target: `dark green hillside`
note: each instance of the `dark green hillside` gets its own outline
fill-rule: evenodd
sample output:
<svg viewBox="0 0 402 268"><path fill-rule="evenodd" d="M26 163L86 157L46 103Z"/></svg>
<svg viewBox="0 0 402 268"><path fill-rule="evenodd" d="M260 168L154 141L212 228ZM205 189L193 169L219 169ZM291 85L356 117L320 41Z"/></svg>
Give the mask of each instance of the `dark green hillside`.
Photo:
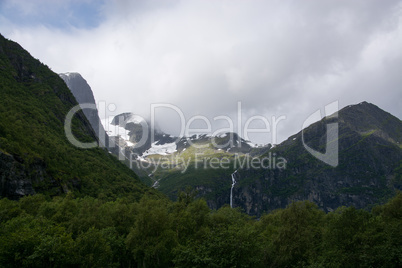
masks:
<svg viewBox="0 0 402 268"><path fill-rule="evenodd" d="M64 132L64 123L65 117L69 110L77 104L76 100L61 78L47 67L34 58L16 43L8 40L0 35L0 187L0 196L16 199L28 194L41 193L48 195L57 195L72 191L78 196L104 196L112 198L120 196L130 196L136 199L140 198L149 189L140 182L134 173L103 149L80 149L73 146L67 139ZM78 113L73 120L73 132L78 139L83 142L90 142L95 140L95 135L83 113Z"/></svg>
<svg viewBox="0 0 402 268"><path fill-rule="evenodd" d="M304 130L304 138L307 145L322 153L326 151L326 128L328 123L339 123L339 147L339 164L335 167L328 165L312 156L304 147L302 141L302 132L297 133L270 151L273 154L283 157L287 160L287 167L283 170L274 169L264 170L239 170L239 182L234 189L234 204L243 208L250 214L259 214L264 211L282 208L294 200L310 200L326 211L331 211L340 206L354 206L358 208L368 208L385 200L394 195L397 190L402 190L402 122L394 116L367 102L346 107L338 112L338 118L332 119L324 119L311 125Z"/></svg>

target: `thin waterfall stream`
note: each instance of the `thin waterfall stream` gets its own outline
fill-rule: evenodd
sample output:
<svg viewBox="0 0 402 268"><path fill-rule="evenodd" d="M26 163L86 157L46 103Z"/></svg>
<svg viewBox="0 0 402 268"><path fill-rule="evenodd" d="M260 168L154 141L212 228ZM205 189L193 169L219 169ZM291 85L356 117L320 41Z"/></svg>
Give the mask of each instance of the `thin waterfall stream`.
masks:
<svg viewBox="0 0 402 268"><path fill-rule="evenodd" d="M237 170L231 174L232 182L230 196L230 207L233 208L233 190L234 186L236 183L235 176L234 176L237 171Z"/></svg>

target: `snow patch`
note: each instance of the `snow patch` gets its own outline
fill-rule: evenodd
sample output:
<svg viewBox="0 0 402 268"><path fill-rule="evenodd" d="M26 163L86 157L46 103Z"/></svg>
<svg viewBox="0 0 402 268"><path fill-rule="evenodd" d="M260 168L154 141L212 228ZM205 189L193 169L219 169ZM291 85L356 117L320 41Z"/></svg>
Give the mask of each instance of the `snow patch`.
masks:
<svg viewBox="0 0 402 268"><path fill-rule="evenodd" d="M245 143L247 144L251 147L253 148L257 148L258 146L258 145L249 141Z"/></svg>
<svg viewBox="0 0 402 268"><path fill-rule="evenodd" d="M135 145L135 144L129 141L125 141L127 146L130 147L136 146Z"/></svg>
<svg viewBox="0 0 402 268"><path fill-rule="evenodd" d="M157 142L159 141L152 143L151 148L150 148L141 155L144 157L150 155L157 154L162 155L166 155L171 154L177 151L177 146L175 142L171 143L168 143L160 145L156 145Z"/></svg>
<svg viewBox="0 0 402 268"><path fill-rule="evenodd" d="M127 142L128 140L129 142L129 131L124 128L117 125L110 124L112 123L113 118L105 118L107 119L102 119L101 122L107 134L112 137L115 136L120 136L121 138Z"/></svg>

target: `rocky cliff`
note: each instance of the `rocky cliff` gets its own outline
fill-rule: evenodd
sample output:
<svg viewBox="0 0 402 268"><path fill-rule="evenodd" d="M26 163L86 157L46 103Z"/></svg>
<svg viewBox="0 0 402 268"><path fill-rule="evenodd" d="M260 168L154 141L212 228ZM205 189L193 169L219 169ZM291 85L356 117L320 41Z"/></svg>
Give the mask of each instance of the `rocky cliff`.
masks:
<svg viewBox="0 0 402 268"><path fill-rule="evenodd" d="M69 72L59 74L73 94L77 101L81 105L86 104L97 105L91 88L85 79L78 73ZM91 125L98 139L103 145L107 147L109 139L106 133L99 117L97 109L92 109L84 108L83 112L87 118Z"/></svg>

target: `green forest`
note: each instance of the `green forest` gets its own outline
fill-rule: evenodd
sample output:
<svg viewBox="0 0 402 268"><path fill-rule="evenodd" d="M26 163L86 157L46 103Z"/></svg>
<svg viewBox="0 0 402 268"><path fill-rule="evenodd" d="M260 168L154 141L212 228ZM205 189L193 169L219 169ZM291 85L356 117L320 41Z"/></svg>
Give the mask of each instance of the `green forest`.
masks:
<svg viewBox="0 0 402 268"><path fill-rule="evenodd" d="M210 210L203 199L194 199L195 192L188 189L179 194L176 203L147 193L139 202L132 202L123 198L112 201L94 197L75 198L71 192L64 197L49 197L39 194L22 198L18 201L12 201L5 198L0 200L0 267L7 267L402 267L402 194L400 193L384 205L374 207L370 212L349 207L341 207L334 211L326 214L313 203L306 201L294 202L284 209L276 210L257 219L251 217L237 209L226 206L216 210Z"/></svg>

